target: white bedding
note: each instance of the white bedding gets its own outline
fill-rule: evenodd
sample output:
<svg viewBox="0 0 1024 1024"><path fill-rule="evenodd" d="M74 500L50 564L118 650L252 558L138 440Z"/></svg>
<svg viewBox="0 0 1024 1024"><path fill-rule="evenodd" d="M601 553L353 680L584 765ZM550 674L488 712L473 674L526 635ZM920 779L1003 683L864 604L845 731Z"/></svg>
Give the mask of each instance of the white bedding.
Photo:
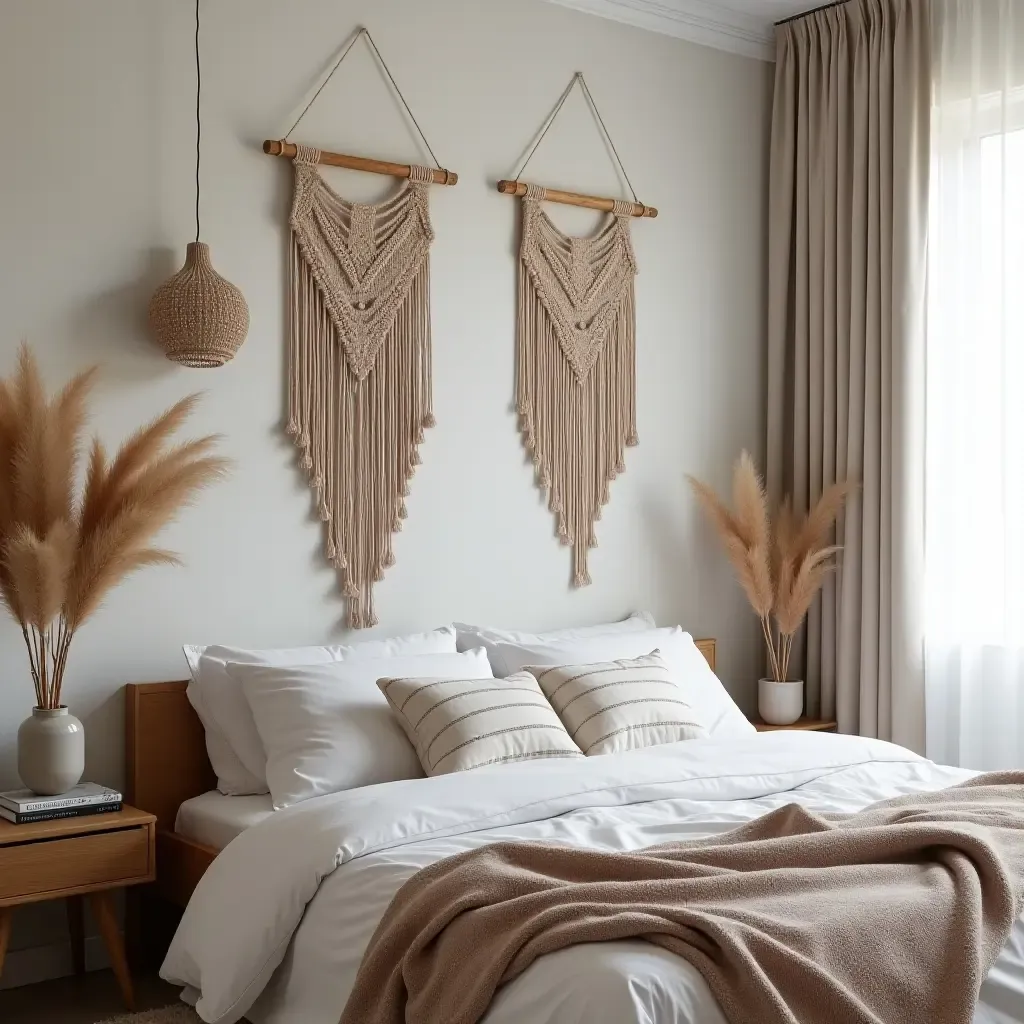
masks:
<svg viewBox="0 0 1024 1024"><path fill-rule="evenodd" d="M270 794L239 796L228 796L214 790L190 799L181 804L175 821L175 831L189 839L221 851L238 835L272 815L274 811Z"/></svg>
<svg viewBox="0 0 1024 1024"><path fill-rule="evenodd" d="M161 971L164 979L182 985L204 1021L230 1024L246 1014L253 1024L337 1024L367 941L397 888L418 869L443 857L498 840L539 838L617 851L713 834L792 801L820 811L854 811L885 797L957 784L974 773L936 765L890 743L792 731L740 739L691 741L601 757L542 764L517 764L387 784L321 797L281 812L241 834L217 859L196 890ZM701 977L687 963L641 940L574 947L541 959L498 994L486 1018L487 1024L723 1024L724 1020ZM975 1024L1024 1022L1024 948L1019 924L983 989Z"/></svg>

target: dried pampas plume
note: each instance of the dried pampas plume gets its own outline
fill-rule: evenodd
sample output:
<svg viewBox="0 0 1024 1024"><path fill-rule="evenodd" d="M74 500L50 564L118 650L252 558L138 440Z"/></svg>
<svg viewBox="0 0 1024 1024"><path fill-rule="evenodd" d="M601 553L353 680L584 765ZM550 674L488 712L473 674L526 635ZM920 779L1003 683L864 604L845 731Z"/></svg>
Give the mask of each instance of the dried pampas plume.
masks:
<svg viewBox="0 0 1024 1024"><path fill-rule="evenodd" d="M710 487L691 476L687 478L730 559L735 573L751 605L761 622L772 663L772 671L777 677L779 669L775 661L775 651L770 632L770 618L774 602L774 590L771 572L771 532L766 497L762 481L749 454L744 451L737 462L733 474L733 503L736 511L730 511Z"/></svg>
<svg viewBox="0 0 1024 1024"><path fill-rule="evenodd" d="M829 486L803 518L795 513L788 497L772 518L762 482L750 455L744 451L735 465L733 476L733 510L729 509L711 488L692 477L687 478L722 544L749 602L760 619L774 679L784 681L788 676L793 639L828 574L834 570L839 547L828 543L835 521L851 489L847 481Z"/></svg>
<svg viewBox="0 0 1024 1024"><path fill-rule="evenodd" d="M74 377L51 401L47 398L35 359L27 346L22 346L14 374L0 381L0 599L21 627L28 651L38 708L59 708L70 643L79 627L94 613L108 593L130 573L150 565L179 563L174 554L151 547L152 538L207 486L225 474L228 462L212 453L218 438L211 436L169 448L169 442L196 405L197 395L186 398L128 438L111 461L99 439L92 441L81 497L75 496L88 400L97 370L90 369Z"/></svg>

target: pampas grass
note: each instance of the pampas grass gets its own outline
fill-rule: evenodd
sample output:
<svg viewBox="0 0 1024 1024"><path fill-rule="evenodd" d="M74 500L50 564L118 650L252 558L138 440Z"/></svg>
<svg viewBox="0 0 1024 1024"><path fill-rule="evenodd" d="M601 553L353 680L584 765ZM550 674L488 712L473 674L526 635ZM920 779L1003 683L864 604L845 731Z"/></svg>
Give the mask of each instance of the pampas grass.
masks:
<svg viewBox="0 0 1024 1024"><path fill-rule="evenodd" d="M835 568L839 547L826 543L851 487L847 482L828 487L804 517L796 514L788 497L771 517L763 483L749 454L744 451L735 465L733 477L733 510L729 509L711 488L692 477L687 478L722 544L748 600L760 620L774 680L783 682L788 678L793 640L825 578Z"/></svg>
<svg viewBox="0 0 1024 1024"><path fill-rule="evenodd" d="M130 436L111 460L99 439L92 442L80 498L76 492L89 394L97 372L93 368L74 377L53 399L48 401L35 360L28 346L22 346L14 374L0 381L0 600L20 625L27 648L38 708L59 708L71 640L109 593L128 575L149 565L180 564L175 554L151 546L151 541L202 489L226 474L228 462L212 453L218 439L212 436L171 447L168 443L193 410L199 396L185 398Z"/></svg>

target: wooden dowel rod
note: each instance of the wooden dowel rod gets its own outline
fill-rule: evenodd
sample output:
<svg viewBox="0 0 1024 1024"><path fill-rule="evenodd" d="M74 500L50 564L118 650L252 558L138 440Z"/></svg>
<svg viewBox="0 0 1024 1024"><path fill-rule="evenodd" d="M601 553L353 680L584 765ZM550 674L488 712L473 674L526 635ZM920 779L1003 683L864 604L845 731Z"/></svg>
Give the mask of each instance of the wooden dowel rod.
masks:
<svg viewBox="0 0 1024 1024"><path fill-rule="evenodd" d="M545 189L545 201L609 212L613 212L615 200L607 198L575 193L552 189ZM527 186L524 182L503 179L498 181L497 190L505 195L522 196L527 193ZM631 216L639 218L644 217L654 218L658 216L658 209L639 203L632 203Z"/></svg>
<svg viewBox="0 0 1024 1024"><path fill-rule="evenodd" d="M410 175L410 165L402 164L325 151L321 151L319 163L339 167L408 179ZM263 152L269 155L293 159L298 151L294 144L281 140L266 140L263 144ZM459 178L455 172L444 169L435 169L431 171L433 183L443 185L455 185Z"/></svg>

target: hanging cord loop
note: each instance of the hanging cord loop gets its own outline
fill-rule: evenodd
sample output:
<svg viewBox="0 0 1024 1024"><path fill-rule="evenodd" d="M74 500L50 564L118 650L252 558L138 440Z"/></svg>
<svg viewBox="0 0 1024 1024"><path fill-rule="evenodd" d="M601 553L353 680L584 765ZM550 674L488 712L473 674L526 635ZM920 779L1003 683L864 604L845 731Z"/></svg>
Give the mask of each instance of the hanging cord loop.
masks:
<svg viewBox="0 0 1024 1024"><path fill-rule="evenodd" d="M358 40L365 35L369 45L384 71L426 148L438 169L442 169L440 164L421 127L420 126L367 28L360 26L322 83L283 137L286 141L324 89Z"/></svg>
<svg viewBox="0 0 1024 1024"><path fill-rule="evenodd" d="M574 88L578 82L589 105L600 127L604 138L608 145L632 195L634 202L639 204L639 200L608 130L581 71L577 71L542 127L534 144L522 163L512 176L512 180L516 181L524 171Z"/></svg>

